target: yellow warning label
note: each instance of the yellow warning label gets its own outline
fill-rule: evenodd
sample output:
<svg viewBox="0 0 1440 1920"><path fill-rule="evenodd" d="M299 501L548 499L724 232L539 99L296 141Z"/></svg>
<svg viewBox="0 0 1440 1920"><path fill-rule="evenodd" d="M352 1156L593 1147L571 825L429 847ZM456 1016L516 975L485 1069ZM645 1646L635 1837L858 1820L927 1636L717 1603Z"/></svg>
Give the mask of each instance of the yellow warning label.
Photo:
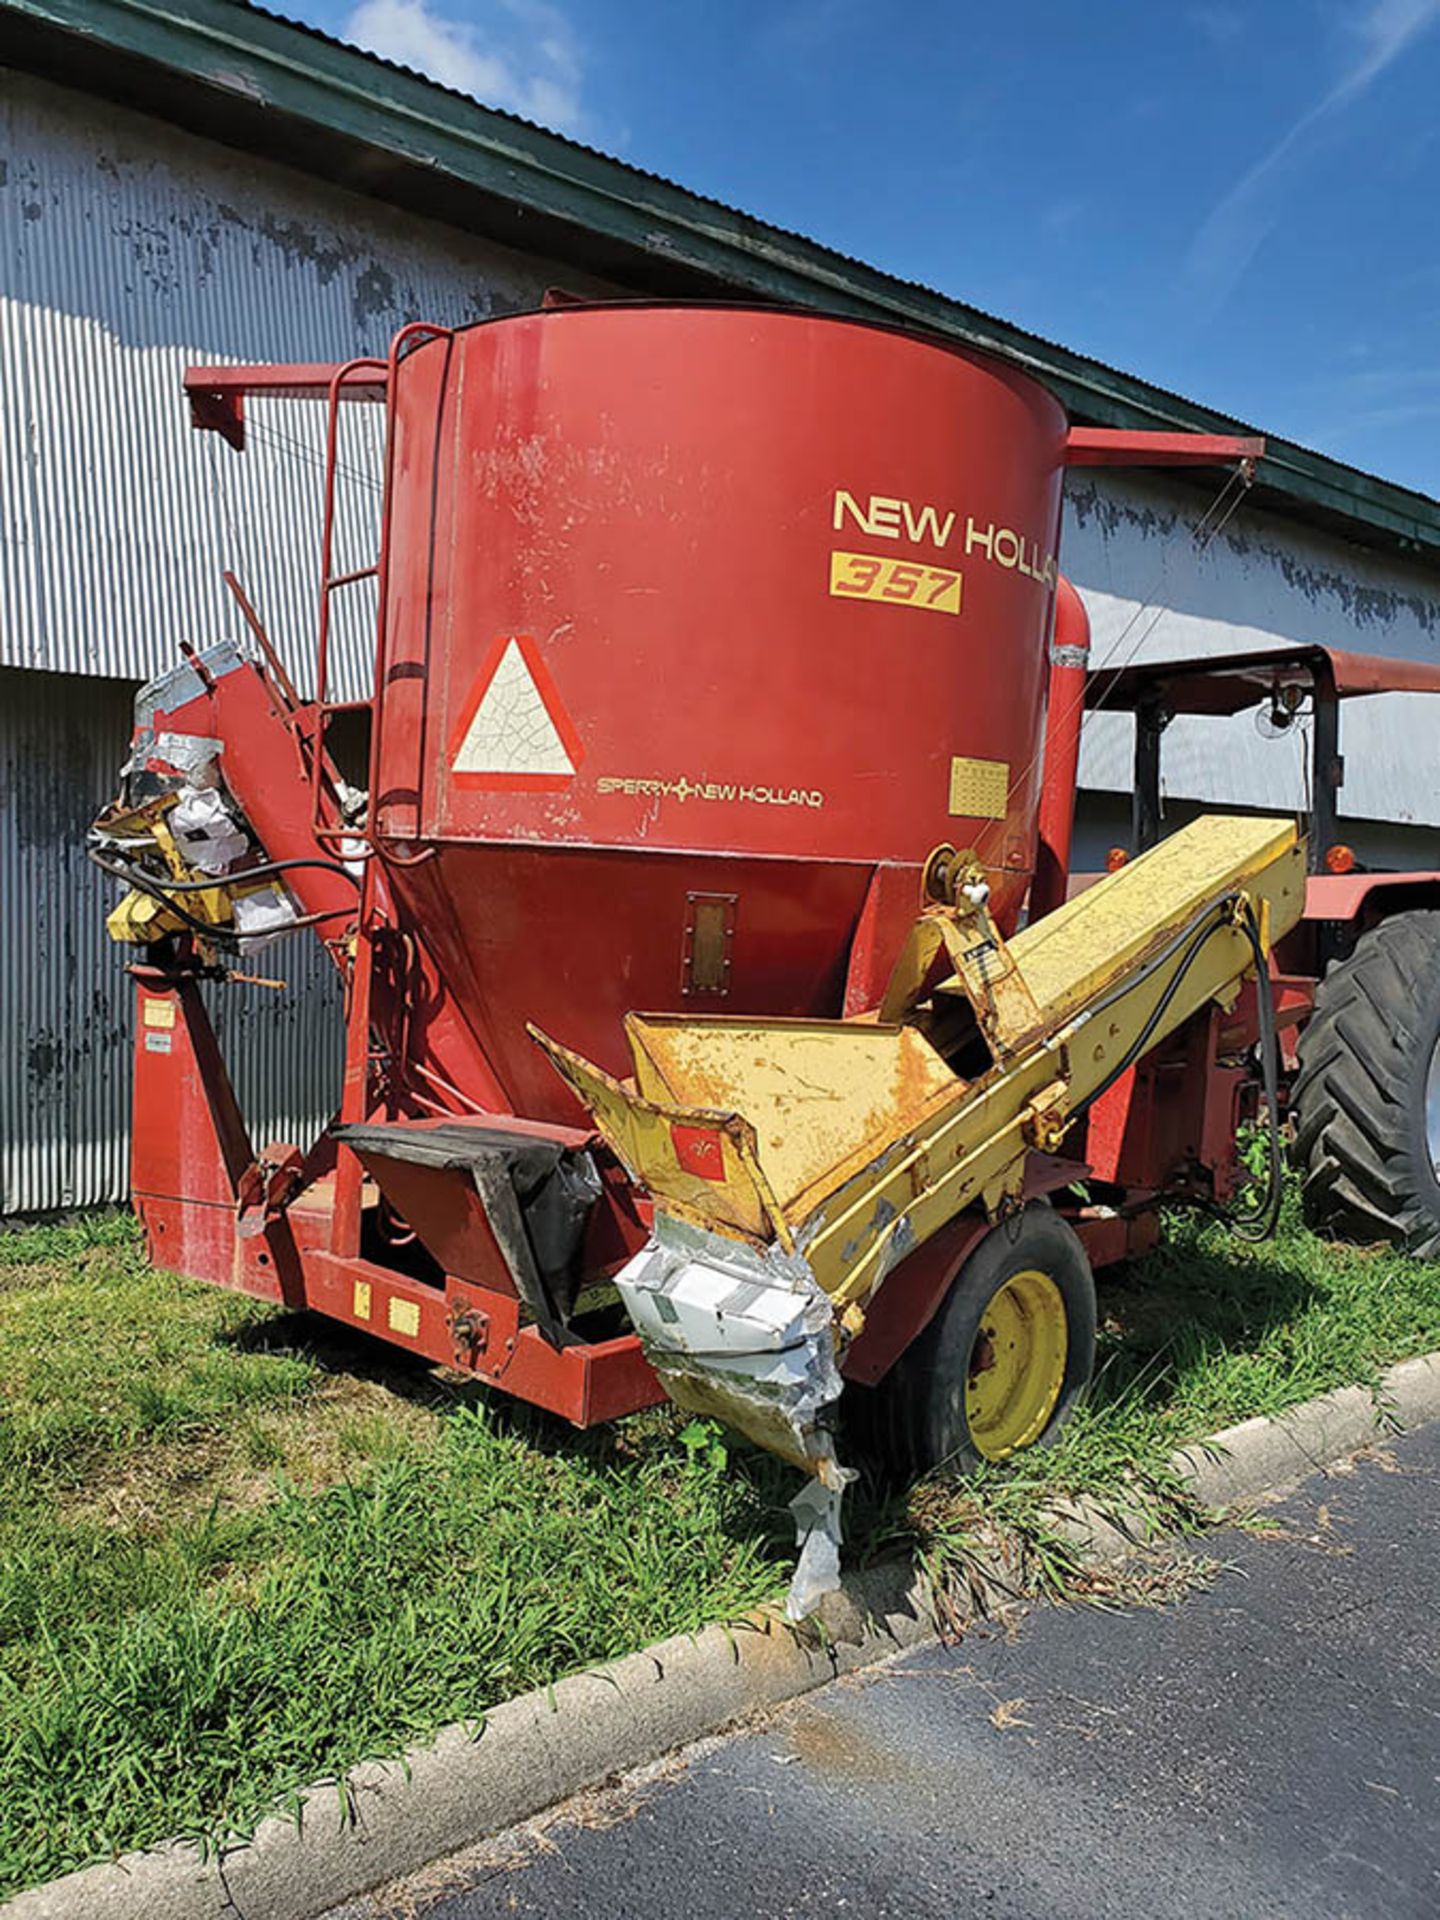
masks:
<svg viewBox="0 0 1440 1920"><path fill-rule="evenodd" d="M143 1023L145 1027L156 1029L171 1029L175 1026L176 1016L175 1004L171 999L147 998L144 1004Z"/></svg>
<svg viewBox="0 0 1440 1920"><path fill-rule="evenodd" d="M899 559L837 550L831 552L829 593L833 596L873 600L924 610L953 614L961 612L962 575L957 571Z"/></svg>
<svg viewBox="0 0 1440 1920"><path fill-rule="evenodd" d="M388 1325L391 1331L412 1338L418 1336L420 1324L420 1312L418 1303L392 1295L388 1304Z"/></svg>
<svg viewBox="0 0 1440 1920"><path fill-rule="evenodd" d="M372 1295L371 1282L356 1280L353 1285L352 1310L356 1318L367 1321L371 1319L372 1305Z"/></svg>
<svg viewBox="0 0 1440 1920"><path fill-rule="evenodd" d="M948 811L953 816L998 820L1006 817L1009 779L1009 763L954 755L951 760Z"/></svg>

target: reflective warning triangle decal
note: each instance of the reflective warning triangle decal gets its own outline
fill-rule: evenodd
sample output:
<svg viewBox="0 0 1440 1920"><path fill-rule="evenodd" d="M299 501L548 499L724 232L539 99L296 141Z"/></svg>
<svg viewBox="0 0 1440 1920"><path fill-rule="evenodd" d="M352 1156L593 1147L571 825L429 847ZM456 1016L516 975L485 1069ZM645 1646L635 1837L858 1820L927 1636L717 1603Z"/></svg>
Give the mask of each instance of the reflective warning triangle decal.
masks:
<svg viewBox="0 0 1440 1920"><path fill-rule="evenodd" d="M450 764L456 785L493 790L555 790L569 785L583 757L583 748L533 639L525 635L498 638L485 660L464 707L451 745Z"/></svg>

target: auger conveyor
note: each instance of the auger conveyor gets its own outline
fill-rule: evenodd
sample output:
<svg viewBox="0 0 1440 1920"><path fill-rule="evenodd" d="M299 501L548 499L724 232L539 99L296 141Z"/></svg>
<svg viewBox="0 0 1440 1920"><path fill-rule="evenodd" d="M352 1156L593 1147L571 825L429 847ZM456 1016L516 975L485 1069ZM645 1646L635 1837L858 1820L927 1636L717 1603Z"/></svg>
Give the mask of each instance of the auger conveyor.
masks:
<svg viewBox="0 0 1440 1920"><path fill-rule="evenodd" d="M885 1313L884 1280L900 1260L963 1210L978 1206L993 1220L1020 1200L1028 1151L1056 1152L1071 1124L1118 1075L1211 1000L1226 1001L1301 913L1305 883L1303 849L1290 820L1210 815L1197 821L1005 942L989 917L983 876L960 855L932 862L932 890L944 896L918 917L876 1015L848 1021L628 1016L635 1079L623 1085L540 1033L538 1038L623 1163L655 1201L654 1237L617 1280L648 1355L677 1403L723 1419L836 1488L843 1483L825 1413L840 1393L839 1359L871 1315ZM934 984L942 952L951 969Z"/></svg>

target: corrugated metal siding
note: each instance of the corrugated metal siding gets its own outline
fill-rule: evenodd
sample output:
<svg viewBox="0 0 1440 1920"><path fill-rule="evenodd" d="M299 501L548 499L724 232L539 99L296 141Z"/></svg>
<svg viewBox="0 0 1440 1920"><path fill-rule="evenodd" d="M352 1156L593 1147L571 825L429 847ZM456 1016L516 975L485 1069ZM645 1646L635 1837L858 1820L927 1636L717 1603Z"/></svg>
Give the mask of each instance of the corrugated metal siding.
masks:
<svg viewBox="0 0 1440 1920"><path fill-rule="evenodd" d="M1192 536L1208 498L1161 476L1081 471L1068 476L1061 564L1080 590L1092 619L1094 664L1199 656L1311 643L1432 663L1440 661L1440 590L1433 571L1383 557L1307 528L1241 507L1202 554ZM1341 712L1341 746L1347 762L1341 809L1343 815L1415 825L1440 825L1440 759L1432 747L1440 724L1440 697L1391 695L1350 701ZM1298 735L1263 738L1250 714L1228 720L1180 719L1165 731L1161 767L1168 794L1216 803L1288 809L1303 804L1302 742ZM1133 729L1129 718L1098 713L1086 720L1080 783L1091 790L1130 791Z"/></svg>
<svg viewBox="0 0 1440 1920"><path fill-rule="evenodd" d="M112 787L129 732L133 688L127 683L0 669L0 890L6 937L0 948L0 1215L122 1200L127 1192L132 984L123 969L131 955L106 937L103 918L120 890L97 873L84 856L84 831ZM307 1144L338 1100L341 1063L339 994L335 971L312 937L302 933L263 951L256 969L289 981L286 992L234 987L209 989L218 1034L256 1144L280 1137Z"/></svg>
<svg viewBox="0 0 1440 1920"><path fill-rule="evenodd" d="M131 684L174 664L180 639L245 638L220 578L227 565L239 573L303 687L313 654L322 478L323 408L298 402L251 403L246 454L190 428L180 384L185 366L204 361L331 360L384 350L397 326L417 317L458 324L535 302L554 280L604 292L590 279L499 249L116 109L0 69L0 756L0 891L8 937L0 962L0 1214L118 1201L127 1193L130 998L122 954L103 934L110 891L83 857L84 829L111 793L130 729ZM288 978L286 993L231 988L211 994L218 1029L254 1139L309 1140L331 1111L338 1092L339 1011L334 971L308 935L264 951L264 971ZM383 414L354 407L343 414L338 565L373 558ZM367 688L374 603L363 588L341 598L335 695L351 697Z"/></svg>
<svg viewBox="0 0 1440 1920"><path fill-rule="evenodd" d="M253 403L251 445L243 456L190 428L179 382L187 364L212 361L323 361L383 352L398 326L417 317L458 324L536 302L548 282L578 277L166 128L53 87L7 73L0 123L0 664L142 679L174 661L177 641L239 632L219 575L233 565L302 675L314 636L323 408L301 402ZM380 410L354 407L346 412L346 465L358 480L341 491L344 552L372 558ZM361 691L369 639L351 618L339 692Z"/></svg>
<svg viewBox="0 0 1440 1920"><path fill-rule="evenodd" d="M216 1033L253 1144L257 1150L278 1139L308 1148L338 1107L343 1069L343 1022L339 976L313 935L303 931L254 953L251 971L285 980L284 990L216 983L204 989Z"/></svg>
<svg viewBox="0 0 1440 1920"><path fill-rule="evenodd" d="M113 682L76 683L48 676L0 670L0 891L5 931L0 957L0 1212L79 1205L116 1198L124 1192L128 1099L128 986L104 931L101 889L82 849L96 794L113 775L116 741L126 738L131 690Z"/></svg>

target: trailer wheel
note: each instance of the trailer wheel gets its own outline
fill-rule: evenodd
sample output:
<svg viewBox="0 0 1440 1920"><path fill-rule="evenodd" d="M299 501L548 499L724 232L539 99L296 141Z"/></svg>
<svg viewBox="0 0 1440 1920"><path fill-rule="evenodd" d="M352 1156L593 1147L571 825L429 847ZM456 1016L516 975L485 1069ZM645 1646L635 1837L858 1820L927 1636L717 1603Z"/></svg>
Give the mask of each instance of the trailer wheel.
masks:
<svg viewBox="0 0 1440 1920"><path fill-rule="evenodd" d="M1090 1264L1076 1232L1044 1202L1032 1202L1018 1215L995 1226L970 1252L935 1317L875 1390L869 1425L882 1465L902 1474L921 1473L944 1462L966 1467L1002 1460L1025 1447L1046 1443L1059 1430L1091 1377L1095 1352L1096 1297Z"/></svg>
<svg viewBox="0 0 1440 1920"><path fill-rule="evenodd" d="M1362 935L1350 957L1331 966L1316 993L1315 1012L1298 1040L1299 1070L1291 1097L1296 1126L1294 1156L1303 1173L1303 1211L1307 1224L1337 1239L1362 1243L1391 1242L1425 1258L1440 1256L1440 912L1399 913Z"/></svg>

